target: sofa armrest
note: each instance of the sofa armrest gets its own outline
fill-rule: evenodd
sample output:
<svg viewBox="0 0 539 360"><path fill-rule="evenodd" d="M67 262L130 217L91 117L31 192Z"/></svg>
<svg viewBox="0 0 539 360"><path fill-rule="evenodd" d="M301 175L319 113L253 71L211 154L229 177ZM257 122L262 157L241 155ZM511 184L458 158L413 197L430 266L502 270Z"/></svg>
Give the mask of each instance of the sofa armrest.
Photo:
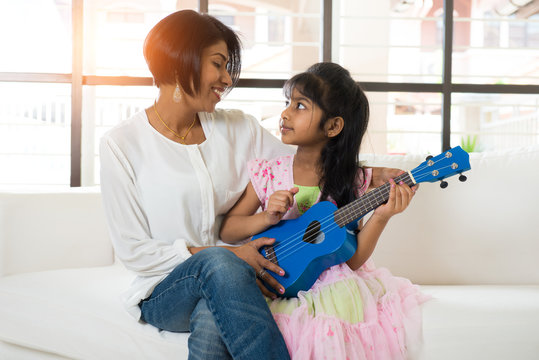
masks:
<svg viewBox="0 0 539 360"><path fill-rule="evenodd" d="M60 192L0 192L0 276L18 273L66 268L72 268L111 265L114 260L113 252L108 235L100 195L97 190L79 189L68 189Z"/></svg>

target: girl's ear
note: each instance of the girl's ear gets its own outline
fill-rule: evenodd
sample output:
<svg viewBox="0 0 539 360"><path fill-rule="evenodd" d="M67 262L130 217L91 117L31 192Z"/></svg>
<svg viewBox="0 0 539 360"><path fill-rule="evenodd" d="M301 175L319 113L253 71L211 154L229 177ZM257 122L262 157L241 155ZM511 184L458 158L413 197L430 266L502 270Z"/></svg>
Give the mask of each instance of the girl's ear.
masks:
<svg viewBox="0 0 539 360"><path fill-rule="evenodd" d="M325 124L325 133L327 137L332 138L340 134L344 127L344 121L342 117L333 117L335 118L328 119Z"/></svg>

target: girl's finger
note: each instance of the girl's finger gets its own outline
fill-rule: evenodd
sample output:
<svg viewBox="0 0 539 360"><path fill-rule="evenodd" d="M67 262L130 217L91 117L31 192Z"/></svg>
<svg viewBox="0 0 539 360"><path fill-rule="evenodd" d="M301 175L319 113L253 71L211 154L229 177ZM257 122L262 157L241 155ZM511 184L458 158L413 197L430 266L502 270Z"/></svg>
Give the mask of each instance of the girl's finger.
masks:
<svg viewBox="0 0 539 360"><path fill-rule="evenodd" d="M388 204L389 205L392 207L396 206L395 205L396 187L396 185L393 179L391 179L389 180L390 186L390 191L389 195Z"/></svg>

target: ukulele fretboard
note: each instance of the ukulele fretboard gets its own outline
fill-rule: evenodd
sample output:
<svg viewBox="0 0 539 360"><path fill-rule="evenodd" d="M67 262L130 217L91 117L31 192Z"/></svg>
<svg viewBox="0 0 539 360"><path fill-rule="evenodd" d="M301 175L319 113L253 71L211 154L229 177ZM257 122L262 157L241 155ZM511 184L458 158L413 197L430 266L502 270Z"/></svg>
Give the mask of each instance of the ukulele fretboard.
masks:
<svg viewBox="0 0 539 360"><path fill-rule="evenodd" d="M385 183L384 185L380 186L369 192L352 202L335 211L334 216L335 222L341 227L342 227L355 220L362 217L386 202L389 198L390 188L390 183ZM415 184L408 172L405 172L394 179L397 184L402 181L409 186L413 186Z"/></svg>

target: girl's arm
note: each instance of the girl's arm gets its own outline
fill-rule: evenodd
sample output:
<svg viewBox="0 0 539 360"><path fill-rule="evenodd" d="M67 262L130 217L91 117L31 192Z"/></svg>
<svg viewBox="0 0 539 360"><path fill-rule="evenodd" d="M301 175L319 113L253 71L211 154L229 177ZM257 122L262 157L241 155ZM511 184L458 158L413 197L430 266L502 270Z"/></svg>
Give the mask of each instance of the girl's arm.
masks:
<svg viewBox="0 0 539 360"><path fill-rule="evenodd" d="M226 243L234 243L245 239L258 233L279 222L283 215L288 211L289 207L293 202L293 194L297 193L297 188L294 188L289 191L283 190L274 192L270 197L266 211L255 213L260 206L260 201L251 182L250 182L241 197L231 210L227 214L223 220L220 231L220 239Z"/></svg>
<svg viewBox="0 0 539 360"><path fill-rule="evenodd" d="M347 262L347 263L352 270L355 270L362 266L372 254L376 246L378 240L389 220L392 216L405 210L409 204L415 192L415 187L411 189L409 186L403 183L397 186L391 178L391 187L388 202L376 209L371 217L357 235L358 246L356 252Z"/></svg>

